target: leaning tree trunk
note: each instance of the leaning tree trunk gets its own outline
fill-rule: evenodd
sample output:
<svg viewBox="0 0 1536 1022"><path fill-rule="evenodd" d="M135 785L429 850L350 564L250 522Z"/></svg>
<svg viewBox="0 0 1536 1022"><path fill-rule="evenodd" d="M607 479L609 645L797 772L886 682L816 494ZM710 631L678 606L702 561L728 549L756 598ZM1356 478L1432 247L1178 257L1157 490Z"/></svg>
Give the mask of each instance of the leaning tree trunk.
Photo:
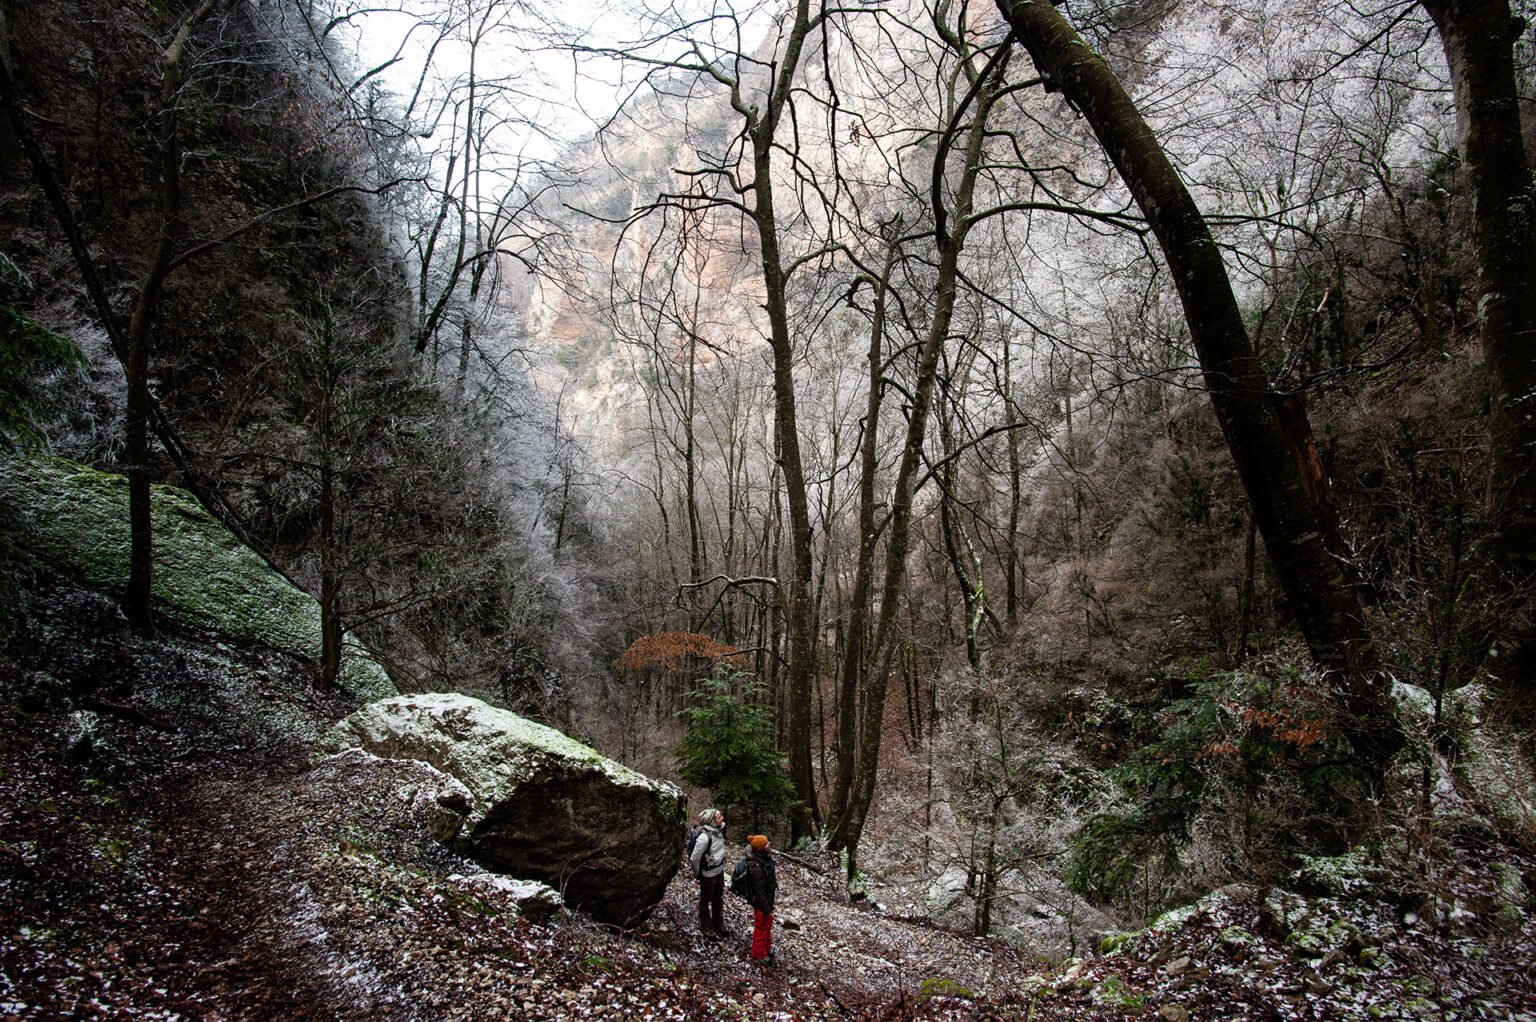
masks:
<svg viewBox="0 0 1536 1022"><path fill-rule="evenodd" d="M1158 240L1175 281L1212 403L1270 556L1313 658L1327 675L1345 731L1368 774L1378 775L1404 739L1391 702L1390 679L1381 666L1362 606L1342 567L1327 551L1321 525L1306 492L1276 408L1267 374L1251 343L1218 247L1183 181L1117 77L1050 3L997 0L998 6L1040 71L1084 116L1136 200Z"/></svg>
<svg viewBox="0 0 1536 1022"><path fill-rule="evenodd" d="M1491 450L1490 512L1492 530L1488 545L1494 576L1483 589L1499 607L1501 621L1488 639L1487 670L1524 703L1531 701L1536 672L1536 630L1531 619L1531 589L1536 583L1536 238L1533 234L1536 196L1523 138L1512 46L1526 25L1512 16L1507 0L1419 0L1437 25L1449 66L1458 112L1463 160L1473 189L1475 242L1481 295L1478 307L1481 339L1494 399Z"/></svg>

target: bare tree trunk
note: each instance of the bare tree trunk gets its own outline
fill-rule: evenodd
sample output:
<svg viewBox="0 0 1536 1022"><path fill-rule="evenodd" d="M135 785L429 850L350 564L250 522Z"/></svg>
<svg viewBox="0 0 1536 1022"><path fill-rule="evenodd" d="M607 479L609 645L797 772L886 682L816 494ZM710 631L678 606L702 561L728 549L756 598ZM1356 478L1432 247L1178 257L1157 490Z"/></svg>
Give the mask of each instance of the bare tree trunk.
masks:
<svg viewBox="0 0 1536 1022"><path fill-rule="evenodd" d="M142 631L152 631L152 576L153 554L151 510L151 470L148 431L150 397L148 387L148 351L155 307L168 270L173 245L171 224L164 224L149 271L142 283L130 322L126 371L125 471L129 487L130 572L123 607L125 615L133 626ZM165 164L178 162L172 155ZM171 187L167 185L165 194L170 195Z"/></svg>
<svg viewBox="0 0 1536 1022"><path fill-rule="evenodd" d="M473 307L464 312L460 322L460 339L458 363L454 379L453 400L456 405L462 405L466 392L473 340Z"/></svg>
<svg viewBox="0 0 1536 1022"><path fill-rule="evenodd" d="M811 617L813 576L812 537L807 489L799 440L793 372L793 342L789 332L786 290L773 215L769 146L765 145L757 162L757 216L759 222L774 366L775 429L789 521L790 579L784 591L789 649L788 725L786 733L790 774L804 809L797 813L792 830L796 840L812 832L819 817L810 752L810 708L815 666L815 633Z"/></svg>
<svg viewBox="0 0 1536 1022"><path fill-rule="evenodd" d="M335 530L335 473L327 450L321 468L320 520L320 600L322 641L321 658L321 685L326 688L334 688L339 680L342 639L339 609L339 592Z"/></svg>
<svg viewBox="0 0 1536 1022"><path fill-rule="evenodd" d="M1007 590L1006 597L1006 617L1010 631L1017 627L1020 605L1020 589L1022 585L1022 561L1019 551L1019 530L1022 508L1021 465L1020 444L1017 429L1010 429L1007 434L1008 450L1009 507L1005 573ZM1016 417L1016 407L1013 397L1012 368L1012 350L1010 334L1005 332L1003 338L1004 399L1007 416L1011 422Z"/></svg>
<svg viewBox="0 0 1536 1022"><path fill-rule="evenodd" d="M857 518L859 545L845 638L840 685L837 695L836 778L829 813L829 827L835 831L847 813L857 751L857 721L858 695L867 666L874 561L877 544L875 483L878 466L878 434L884 384L882 369L887 293L899 246L893 234L875 294L867 359L868 381L864 426L860 452L859 500Z"/></svg>
<svg viewBox="0 0 1536 1022"><path fill-rule="evenodd" d="M911 409L891 505L886 566L871 654L872 663L860 701L859 734L853 786L847 810L828 839L833 848L846 849L849 877L856 869L856 852L873 798L883 729L886 696L895 640L895 622L905 580L913 501L940 358L952 319L957 296L959 258L969 226L978 171L982 161L987 115L996 95L995 77L981 87L974 116L967 133L963 167L953 201L952 230L946 231L940 222L936 232L940 252L932 321L919 353ZM945 211L935 208L936 219Z"/></svg>
<svg viewBox="0 0 1536 1022"><path fill-rule="evenodd" d="M152 572L151 471L149 443L150 395L148 385L149 350L155 314L182 230L181 152L178 129L179 93L184 83L186 50L192 34L214 11L219 0L205 0L183 23L160 57L161 89L158 122L161 163L161 224L150 262L137 294L127 339L125 450L129 488L130 570L123 612L136 629L152 630Z"/></svg>
<svg viewBox="0 0 1536 1022"><path fill-rule="evenodd" d="M1255 520L1250 514L1245 532L1244 570L1239 594L1237 632L1234 647L1234 662L1240 664L1246 659L1252 629L1256 584L1257 559L1256 554L1256 536L1257 530Z"/></svg>
<svg viewBox="0 0 1536 1022"><path fill-rule="evenodd" d="M813 834L820 822L811 751L811 712L816 664L816 634L812 616L814 575L813 546L808 494L799 439L793 366L794 346L789 324L787 284L774 205L773 164L777 131L811 24L808 0L798 0L789 37L766 107L760 114L752 107L750 135L754 159L752 193L756 204L751 213L758 229L765 290L765 307L770 325L777 456L782 472L789 523L790 579L782 588L789 653L785 732L790 775L801 803L792 820L792 840Z"/></svg>
<svg viewBox="0 0 1536 1022"><path fill-rule="evenodd" d="M697 491L697 453L695 420L697 393L697 333L691 327L688 331L688 343L683 415L686 513L688 519L690 580L696 581L704 578L704 543ZM694 622L690 630L695 630L700 623Z"/></svg>
<svg viewBox="0 0 1536 1022"><path fill-rule="evenodd" d="M939 432L943 462L938 478L941 491L939 500L940 526L945 555L962 600L963 632L968 662L973 673L979 673L982 667L980 627L988 612L982 565L959 517L961 504L957 496L959 462L954 435L954 426L947 408L963 408L965 394L963 385L960 393L947 396L946 410L939 412ZM947 391L954 381L951 373L940 386Z"/></svg>
<svg viewBox="0 0 1536 1022"><path fill-rule="evenodd" d="M1490 496L1492 532L1488 545L1495 577L1486 584L1489 595L1502 604L1503 621L1489 638L1485 669L1522 701L1536 701L1536 629L1532 621L1530 591L1536 583L1536 229L1536 195L1524 144L1512 46L1527 27L1523 19L1513 17L1507 0L1419 0L1437 25L1451 72L1465 163L1473 189L1475 242L1480 280L1479 322L1484 356L1494 394Z"/></svg>
<svg viewBox="0 0 1536 1022"><path fill-rule="evenodd" d="M997 894L998 866L996 859L997 843L997 813L993 812L985 822L986 838L978 881L973 926L974 936L985 937L990 933L992 922L992 913Z"/></svg>
<svg viewBox="0 0 1536 1022"><path fill-rule="evenodd" d="M1277 413L1269 380L1252 346L1219 251L1196 204L1128 94L1108 66L1050 4L996 1L1040 71L1085 117L1134 196L1158 240L1175 280L1213 405L1269 553L1312 656L1327 675L1345 731L1368 775L1378 776L1404 740L1390 697L1390 678L1384 672L1361 605L1348 578L1324 545L1322 528L1307 495Z"/></svg>

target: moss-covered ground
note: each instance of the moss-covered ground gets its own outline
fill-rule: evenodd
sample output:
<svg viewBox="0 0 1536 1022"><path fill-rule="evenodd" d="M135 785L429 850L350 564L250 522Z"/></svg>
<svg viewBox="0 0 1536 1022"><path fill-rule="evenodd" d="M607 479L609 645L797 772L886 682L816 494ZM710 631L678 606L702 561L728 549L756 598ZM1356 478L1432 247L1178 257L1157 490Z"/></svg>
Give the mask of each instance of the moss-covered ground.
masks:
<svg viewBox="0 0 1536 1022"><path fill-rule="evenodd" d="M320 607L209 514L188 491L159 484L152 488L155 611L175 623L217 634L234 643L268 647L291 656L314 661L320 654ZM0 497L15 509L24 546L53 569L78 582L109 593L122 593L130 573L126 477L94 470L56 457L0 459ZM368 701L397 693L387 675L353 639L345 643L341 684L357 701Z"/></svg>

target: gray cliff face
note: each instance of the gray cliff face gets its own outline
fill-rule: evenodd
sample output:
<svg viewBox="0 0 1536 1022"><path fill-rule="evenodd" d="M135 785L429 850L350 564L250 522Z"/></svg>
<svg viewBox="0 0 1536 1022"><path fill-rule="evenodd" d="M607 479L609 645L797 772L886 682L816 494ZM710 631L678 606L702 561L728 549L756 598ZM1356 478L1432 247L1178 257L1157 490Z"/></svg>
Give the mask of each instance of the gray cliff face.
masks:
<svg viewBox="0 0 1536 1022"><path fill-rule="evenodd" d="M524 879L543 881L561 892L568 903L605 922L627 926L643 917L659 900L678 866L685 831L686 797L673 785L646 777L553 730L459 693L407 695L371 704L337 724L322 742L323 752L356 747L386 759L420 759L459 780L473 797L454 845L489 869Z"/></svg>

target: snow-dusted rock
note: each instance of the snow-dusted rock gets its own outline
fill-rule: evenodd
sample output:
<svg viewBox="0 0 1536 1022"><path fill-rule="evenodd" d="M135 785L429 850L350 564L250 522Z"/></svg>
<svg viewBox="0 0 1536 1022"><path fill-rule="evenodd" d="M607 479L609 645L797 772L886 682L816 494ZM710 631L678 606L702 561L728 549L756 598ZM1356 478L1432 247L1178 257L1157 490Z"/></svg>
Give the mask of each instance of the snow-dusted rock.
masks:
<svg viewBox="0 0 1536 1022"><path fill-rule="evenodd" d="M370 771L377 777L376 765L388 763L395 769L389 770L398 800L408 805L416 818L424 822L431 835L441 841L450 842L457 836L474 804L474 797L465 786L452 776L424 761L391 760L355 747L349 747L316 763L310 776L316 782L346 789L350 778L358 776L360 771Z"/></svg>
<svg viewBox="0 0 1536 1022"><path fill-rule="evenodd" d="M678 867L685 831L686 797L673 785L650 778L613 761L557 731L461 694L434 693L402 696L370 704L336 725L320 743L323 753L358 747L382 758L422 760L456 778L474 798L454 846L491 870L548 884L563 894L565 901L602 921L628 926L655 906Z"/></svg>
<svg viewBox="0 0 1536 1022"><path fill-rule="evenodd" d="M1495 697L1486 685L1478 682L1444 693L1439 722L1455 739L1456 755L1434 754L1438 775L1432 802L1436 815L1473 821L1488 813L1517 828L1527 828L1536 823L1536 779L1529 760L1520 750L1519 736L1497 721L1492 709ZM1392 688L1411 735L1429 746L1435 717L1433 696L1427 690L1399 682ZM1417 764L1404 764L1404 769L1419 770Z"/></svg>
<svg viewBox="0 0 1536 1022"><path fill-rule="evenodd" d="M967 880L965 868L958 866L950 866L930 883L924 900L924 904L928 915L934 917L942 916L950 912L967 892Z"/></svg>
<svg viewBox="0 0 1536 1022"><path fill-rule="evenodd" d="M459 874L450 875L449 880L456 883L464 890L477 896L508 902L521 915L533 922L543 923L565 906L558 892L548 885L537 881L519 880L493 873L485 873L466 877Z"/></svg>
<svg viewBox="0 0 1536 1022"><path fill-rule="evenodd" d="M173 486L154 485L151 492L155 564L153 591L155 612L180 624L209 631L238 643L271 648L304 660L318 657L321 647L321 611L318 603L281 575L208 513L191 493ZM60 458L0 458L0 503L16 506L27 529L27 542L33 552L65 574L95 589L122 592L129 577L128 483L124 476L97 471ZM340 688L359 703L398 694L390 677L351 633L343 636Z"/></svg>

